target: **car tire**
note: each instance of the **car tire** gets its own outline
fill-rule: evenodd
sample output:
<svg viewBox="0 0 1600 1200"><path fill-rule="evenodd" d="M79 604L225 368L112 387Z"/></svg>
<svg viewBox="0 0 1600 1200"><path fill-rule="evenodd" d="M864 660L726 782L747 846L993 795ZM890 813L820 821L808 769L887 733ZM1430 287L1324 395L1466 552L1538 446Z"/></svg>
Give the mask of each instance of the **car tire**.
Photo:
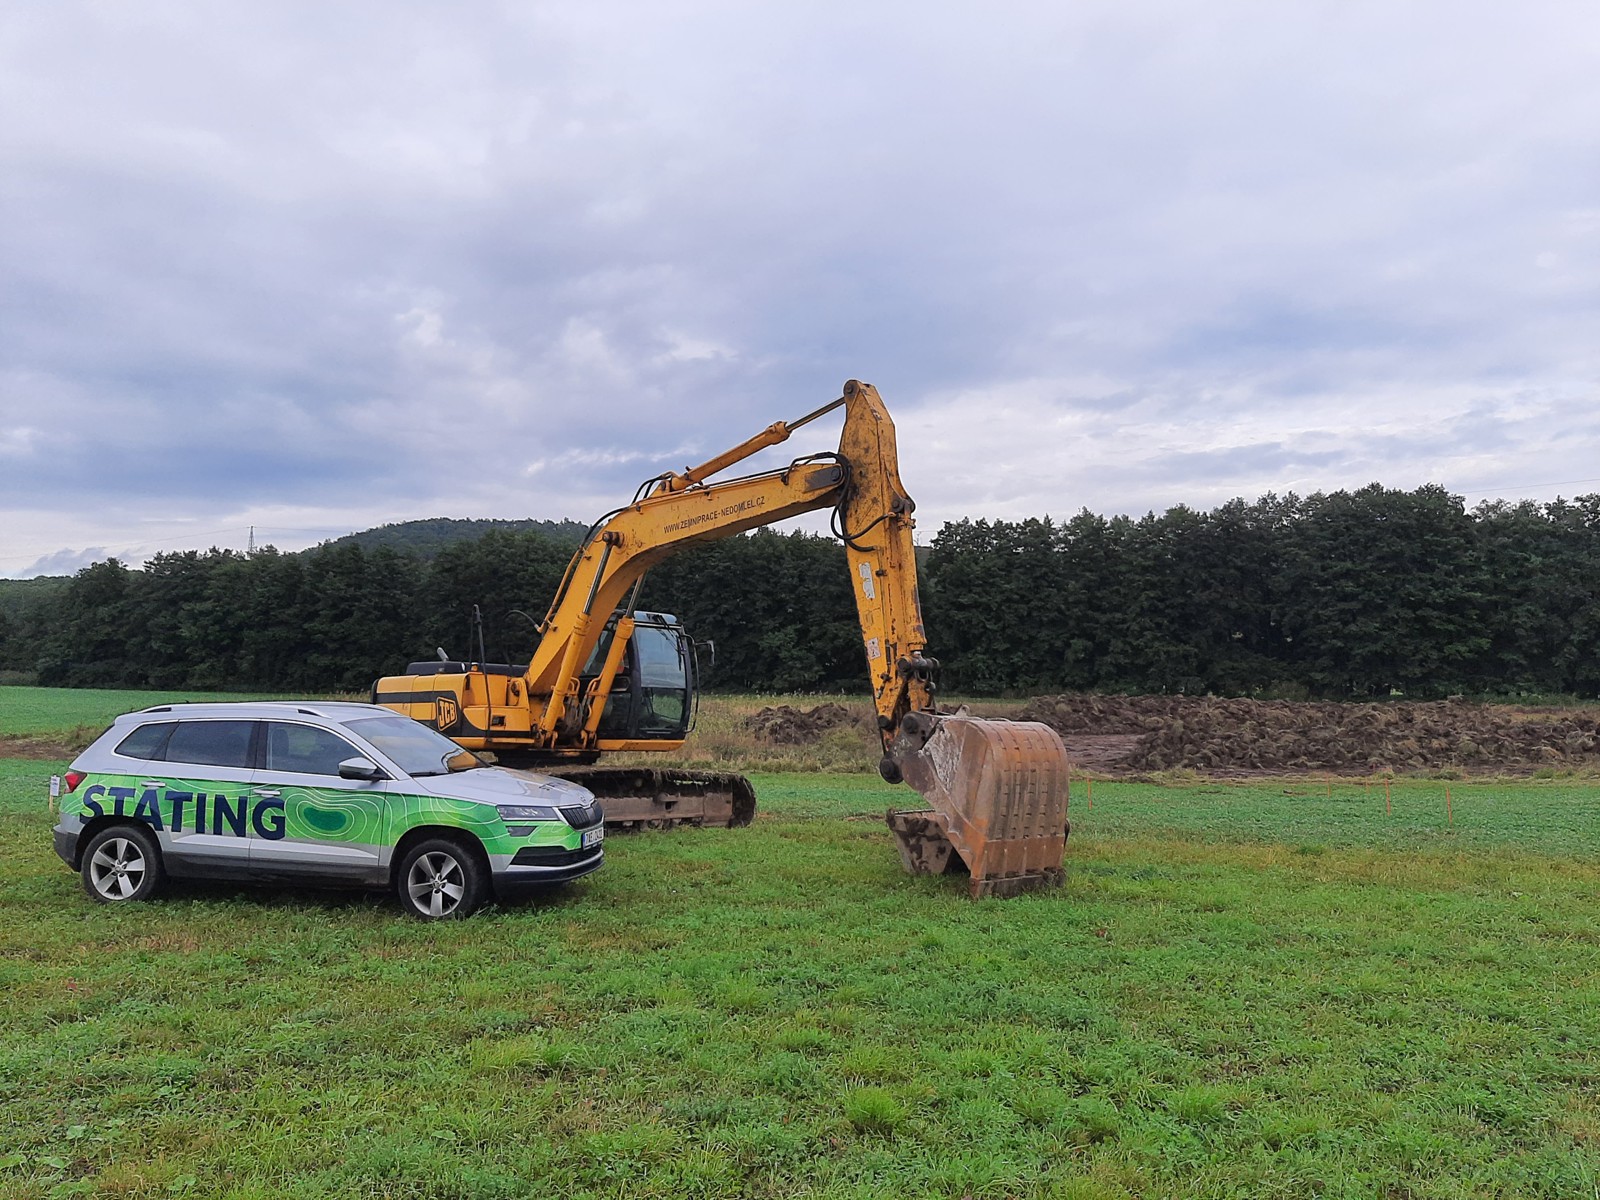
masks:
<svg viewBox="0 0 1600 1200"><path fill-rule="evenodd" d="M487 872L480 857L457 841L445 838L431 838L416 844L405 854L396 877L396 892L402 908L410 915L421 920L463 919L482 906L487 894Z"/></svg>
<svg viewBox="0 0 1600 1200"><path fill-rule="evenodd" d="M89 840L84 850L80 872L84 887L91 899L101 903L118 903L147 900L158 890L165 875L156 839L143 826L117 825L99 830Z"/></svg>

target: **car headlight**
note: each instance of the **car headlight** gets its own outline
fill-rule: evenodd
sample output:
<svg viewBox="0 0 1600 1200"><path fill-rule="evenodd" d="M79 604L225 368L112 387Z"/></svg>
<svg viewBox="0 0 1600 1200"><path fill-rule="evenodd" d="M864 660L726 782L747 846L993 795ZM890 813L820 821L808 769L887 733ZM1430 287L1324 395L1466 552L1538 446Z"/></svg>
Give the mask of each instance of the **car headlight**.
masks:
<svg viewBox="0 0 1600 1200"><path fill-rule="evenodd" d="M555 808L550 806L506 804L496 806L503 821L555 821L561 819Z"/></svg>

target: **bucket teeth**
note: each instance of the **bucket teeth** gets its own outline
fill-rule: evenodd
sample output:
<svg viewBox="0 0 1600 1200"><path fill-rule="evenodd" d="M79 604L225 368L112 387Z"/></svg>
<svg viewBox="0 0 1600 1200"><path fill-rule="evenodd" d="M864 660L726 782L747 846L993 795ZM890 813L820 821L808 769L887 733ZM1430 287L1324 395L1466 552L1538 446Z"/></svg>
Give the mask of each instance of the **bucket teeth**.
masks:
<svg viewBox="0 0 1600 1200"><path fill-rule="evenodd" d="M907 783L920 792L931 807L923 812L891 812L887 821L896 834L904 867L912 873L941 873L956 868L955 858L970 871L972 896L1004 896L1061 884L1066 837L1069 764L1061 738L1045 724L913 713L889 752Z"/></svg>

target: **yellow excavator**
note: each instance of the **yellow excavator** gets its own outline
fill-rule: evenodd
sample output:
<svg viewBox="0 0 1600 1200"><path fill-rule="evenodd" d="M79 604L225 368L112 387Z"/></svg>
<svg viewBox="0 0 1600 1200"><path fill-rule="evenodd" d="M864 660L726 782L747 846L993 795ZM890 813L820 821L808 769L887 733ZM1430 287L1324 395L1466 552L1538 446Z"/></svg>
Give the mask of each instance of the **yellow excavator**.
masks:
<svg viewBox="0 0 1600 1200"><path fill-rule="evenodd" d="M846 548L882 745L881 775L922 793L926 808L888 813L906 870L923 873L969 872L972 896L1005 895L1060 883L1067 830L1068 759L1058 734L1043 724L980 719L936 707L936 660L927 656L912 534L914 505L900 481L894 425L875 388L851 379L838 399L792 422L779 422L699 466L646 480L632 501L595 522L577 551L539 629L541 637L526 666L445 660L411 664L406 674L377 680L372 699L442 731L467 749L491 752L501 765L576 779L601 798L609 826L743 825L754 817L755 792L743 776L719 772L591 765L606 752L679 750L693 721L697 691L695 644L673 616L635 610L645 571L681 549L831 507L834 531ZM730 478L713 478L751 455L787 440L795 430L841 407L846 411L837 451L799 457L781 469Z"/></svg>

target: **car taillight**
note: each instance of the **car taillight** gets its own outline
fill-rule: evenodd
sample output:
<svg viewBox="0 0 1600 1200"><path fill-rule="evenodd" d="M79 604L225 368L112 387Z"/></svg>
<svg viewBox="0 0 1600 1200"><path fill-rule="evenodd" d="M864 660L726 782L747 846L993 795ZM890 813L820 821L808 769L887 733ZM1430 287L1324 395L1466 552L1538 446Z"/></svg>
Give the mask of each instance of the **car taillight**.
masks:
<svg viewBox="0 0 1600 1200"><path fill-rule="evenodd" d="M82 782L87 777L86 773L75 771L67 771L64 776L67 793L73 793Z"/></svg>

